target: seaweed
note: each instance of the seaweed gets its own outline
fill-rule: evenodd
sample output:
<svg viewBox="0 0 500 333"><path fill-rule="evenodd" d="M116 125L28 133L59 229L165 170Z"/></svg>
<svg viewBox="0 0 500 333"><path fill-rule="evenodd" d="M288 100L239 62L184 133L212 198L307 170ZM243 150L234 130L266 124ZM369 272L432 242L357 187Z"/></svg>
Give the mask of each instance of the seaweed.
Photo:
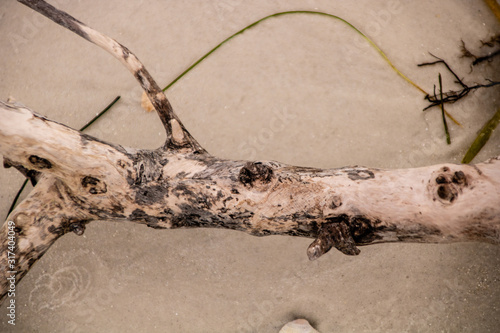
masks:
<svg viewBox="0 0 500 333"><path fill-rule="evenodd" d="M500 107L490 120L486 122L486 123L480 131L478 135L464 156L461 162L465 164L470 163L488 141L492 133L500 122Z"/></svg>
<svg viewBox="0 0 500 333"><path fill-rule="evenodd" d="M451 68L446 61L431 54L431 56L437 59L436 61L418 64L419 67L441 64L454 76L455 82L462 88L458 90L451 90L443 93L441 87L441 75L439 74L440 94L437 98L434 85L434 94L424 97L431 103L423 109L424 111L436 106L443 108L443 105L447 103L454 103L466 97L472 91L482 88L488 88L500 85L500 81L493 81L489 79L485 79L488 83L477 83L471 86L467 85ZM492 133L495 129L500 121L500 109L485 124L463 158L461 163L470 163L488 141ZM466 48L465 44L462 40L461 50L462 54L461 58L474 58L470 68L486 60L491 61L496 55L500 54L500 50L492 53L487 56L478 57ZM483 47L486 46L491 47L500 42L500 34L492 37L486 42L481 41ZM443 116L443 123L446 133L447 143L450 144L449 135L445 118Z"/></svg>
<svg viewBox="0 0 500 333"><path fill-rule="evenodd" d="M338 16L324 12L314 11L299 10L297 11L286 11L273 14L267 16L254 22L237 32L228 37L208 52L183 72L163 89L165 91L169 88L192 69L207 57L228 41L249 29L256 26L260 23L275 17L293 14L308 14L324 16L338 20L345 24L361 36L376 50L395 72L409 83L422 92L426 93L425 91L400 71L394 65L383 51L368 37L351 23L344 19Z"/></svg>
<svg viewBox="0 0 500 333"><path fill-rule="evenodd" d="M441 103L442 116L444 127L447 143L448 145L451 144L451 141L449 132L445 115L444 109L444 105L445 104ZM441 75L439 72L438 78L439 82L439 86L440 96L441 100L443 100L442 81Z"/></svg>
<svg viewBox="0 0 500 333"><path fill-rule="evenodd" d="M441 98L437 98L434 91L434 95L426 95L425 99L429 101L431 105L429 105L423 109L424 111L435 106L440 106L446 103L454 103L465 97L472 91L481 88L486 88L495 86L500 84L500 81L494 81L486 79L489 83L485 84L477 84L473 86L469 86L462 81L459 77L444 60L435 56L432 54L430 55L437 59L437 61L425 63L418 64L419 67L439 64L443 64L450 73L454 76L456 80L455 82L460 85L462 89L454 91L449 91L444 93ZM435 85L434 88L435 91Z"/></svg>
<svg viewBox="0 0 500 333"><path fill-rule="evenodd" d="M482 56L478 56L474 54L465 46L465 43L462 39L461 51L462 53L461 58L472 58L473 60L470 67L476 66L485 61L491 62L495 56L500 55L500 49L494 51ZM487 42L481 41L482 47L486 46L491 48L495 46L495 44L500 44L500 34L492 37Z"/></svg>

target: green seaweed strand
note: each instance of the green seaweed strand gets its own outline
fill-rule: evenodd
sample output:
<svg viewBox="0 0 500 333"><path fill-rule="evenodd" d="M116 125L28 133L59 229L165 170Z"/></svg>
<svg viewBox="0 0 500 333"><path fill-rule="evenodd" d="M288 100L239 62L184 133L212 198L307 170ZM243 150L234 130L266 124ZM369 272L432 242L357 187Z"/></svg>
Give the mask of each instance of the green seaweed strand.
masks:
<svg viewBox="0 0 500 333"><path fill-rule="evenodd" d="M365 39L383 58L397 74L423 93L426 94L428 93L411 80L395 67L384 52L368 37L353 25L347 21L335 15L316 11L296 10L298 11L288 11L272 14L258 20L235 33L224 40L204 55L183 72L162 90L165 91L168 89L186 74L211 54L227 42L238 35L266 20L275 17L293 14L310 14L324 16L336 19L344 23Z"/></svg>
<svg viewBox="0 0 500 333"><path fill-rule="evenodd" d="M484 125L479 134L474 141L468 150L463 158L462 163L466 164L471 162L474 158L479 152L489 139L492 133L500 122L500 107L492 118Z"/></svg>
<svg viewBox="0 0 500 333"><path fill-rule="evenodd" d="M190 71L211 54L227 42L238 35L251 28L268 19L275 17L292 14L310 14L324 16L336 19L344 23L365 39L382 57L397 74L425 95L429 94L396 68L384 52L368 37L353 25L347 21L335 15L316 11L296 10L298 11L288 11L272 14L258 20L235 33L230 36L216 46L204 55L184 71L163 89L164 92L173 85L186 74ZM445 110L444 109L445 114L458 126L462 126L454 117Z"/></svg>
<svg viewBox="0 0 500 333"><path fill-rule="evenodd" d="M445 115L444 105L442 101L443 101L442 82L442 78L440 73L438 73L439 86L440 90L441 107L442 113L442 119L443 121L446 138L447 144L450 145L451 143L450 135L449 132Z"/></svg>

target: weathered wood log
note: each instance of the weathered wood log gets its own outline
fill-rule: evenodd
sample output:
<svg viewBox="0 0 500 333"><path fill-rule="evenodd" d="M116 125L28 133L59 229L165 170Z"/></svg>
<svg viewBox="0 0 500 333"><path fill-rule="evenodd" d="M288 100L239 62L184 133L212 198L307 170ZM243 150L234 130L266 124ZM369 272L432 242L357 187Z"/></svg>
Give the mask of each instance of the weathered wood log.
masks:
<svg viewBox="0 0 500 333"><path fill-rule="evenodd" d="M165 127L168 139L161 148L154 150L140 150L114 145L84 134L42 116L23 106L0 102L0 152L4 158L4 166L16 168L36 183L34 190L10 215L0 230L0 298L6 298L13 277L17 283L58 238L70 231L82 235L86 224L94 220L126 220L161 229L208 227L240 230L257 236L284 235L307 237L314 239L306 252L311 260L317 259L334 247L346 254L355 255L359 253L357 246L386 242L413 242L444 243L456 241L476 241L500 244L500 156L476 165L445 164L405 170L387 170L359 167L320 169L291 166L272 161L238 161L224 160L208 154L187 131L173 111L164 95L136 57L124 47L42 1L19 0L117 56L134 74L148 94Z"/></svg>
<svg viewBox="0 0 500 333"><path fill-rule="evenodd" d="M8 288L5 283L7 271L16 271L18 281L59 237L70 231L83 235L85 224L93 220L128 220L156 228L179 228L212 227L240 230L258 236L278 234L315 238L308 250L309 259L316 259L334 247L346 254L359 254L356 246L385 242L427 242L476 241L500 243L500 158L495 158L477 165L457 165L449 164L402 170L385 170L357 167L326 170L291 166L271 161L232 161L219 159L208 154L164 150L136 150L109 144L47 119L23 107L1 103L0 108L0 150L9 165L22 169L33 170L42 174L30 196L12 212L1 231L2 254L0 259L3 296ZM14 225L16 267L8 270L8 230Z"/></svg>

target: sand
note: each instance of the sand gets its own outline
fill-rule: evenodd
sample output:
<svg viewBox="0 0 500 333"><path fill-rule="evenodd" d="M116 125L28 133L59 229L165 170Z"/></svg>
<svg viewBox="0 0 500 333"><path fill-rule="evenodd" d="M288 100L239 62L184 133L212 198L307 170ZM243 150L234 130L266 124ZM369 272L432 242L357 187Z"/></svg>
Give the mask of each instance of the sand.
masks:
<svg viewBox="0 0 500 333"><path fill-rule="evenodd" d="M82 237L70 233L56 242L16 288L17 326L7 325L5 303L1 305L1 332L277 332L288 321L304 317L320 332L497 332L500 325L500 246L469 243L442 245L416 244L386 244L362 247L360 256L350 257L334 251L311 263L305 251L311 240L279 236L259 238L228 230L156 230L126 222L93 221ZM196 139L214 155L232 159L269 159L297 165L323 167L358 165L386 168L406 168L445 162L459 162L478 131L499 107L499 89L477 90L466 99L447 108L463 125L463 129L449 122L452 144L446 145L439 109L421 112L426 105L423 94L395 74L375 50L341 22L325 17L301 14L270 19L225 45L167 92L175 110ZM428 52L445 59L470 85L488 78L499 80L499 60L470 69L470 60L460 58L461 39L476 52L484 40L499 32L500 26L483 1L401 1L329 1L325 0L255 1L182 1L54 0L50 2L130 48L142 61L163 87L206 52L234 32L267 15L286 10L318 10L340 16L361 29L383 49L398 68L429 92L441 71L445 90L458 87L443 67L417 68L418 63L434 60ZM112 56L14 1L3 1L0 10L0 99L11 97L52 119L78 129L118 95L122 100L86 133L127 147L156 148L165 140L158 116L140 109L141 89L129 72ZM1 169L0 174L0 216L3 220L23 178L15 169ZM500 154L500 131L496 131L475 162Z"/></svg>

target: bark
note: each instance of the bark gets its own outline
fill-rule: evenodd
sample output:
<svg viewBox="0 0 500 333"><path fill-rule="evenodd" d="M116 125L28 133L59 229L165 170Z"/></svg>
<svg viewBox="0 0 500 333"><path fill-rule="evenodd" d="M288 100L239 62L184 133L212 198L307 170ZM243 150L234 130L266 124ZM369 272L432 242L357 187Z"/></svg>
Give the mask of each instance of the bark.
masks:
<svg viewBox="0 0 500 333"><path fill-rule="evenodd" d="M161 229L209 227L239 230L256 236L281 235L308 237L314 240L306 251L311 260L317 259L334 247L347 255L358 255L358 246L386 242L410 242L443 243L457 241L477 241L500 244L500 156L476 165L445 164L404 170L387 170L359 167L332 169L303 168L270 161L240 161L224 160L208 154L187 131L173 111L164 95L136 57L121 45L42 1L19 0L113 54L131 70L147 93L165 127L168 139L158 150L137 150L107 143L46 118L23 106L0 102L0 152L4 157L4 166L16 168L36 183L34 190L10 215L0 230L0 298L5 298L10 286L9 277L14 276L17 283L58 238L70 231L82 236L86 224L94 220L126 220Z"/></svg>

